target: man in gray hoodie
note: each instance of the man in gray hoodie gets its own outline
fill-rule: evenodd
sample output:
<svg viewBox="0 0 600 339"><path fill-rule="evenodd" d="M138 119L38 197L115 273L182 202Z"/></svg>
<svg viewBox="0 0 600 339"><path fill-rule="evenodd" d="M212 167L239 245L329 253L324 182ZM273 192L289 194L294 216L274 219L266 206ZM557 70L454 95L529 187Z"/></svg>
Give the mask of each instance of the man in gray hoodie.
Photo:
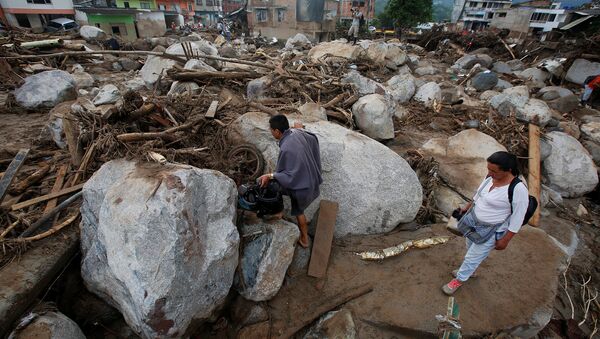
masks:
<svg viewBox="0 0 600 339"><path fill-rule="evenodd" d="M288 119L283 115L272 116L269 121L271 133L279 142L280 151L275 172L263 175L259 179L262 187L266 186L270 180L277 180L284 191L283 193L290 196L292 205L291 215L296 216L301 234L299 242L302 247L308 247L308 225L304 211L320 194L319 186L322 182L320 153L318 140L315 135L302 129L302 125L297 123L290 129Z"/></svg>

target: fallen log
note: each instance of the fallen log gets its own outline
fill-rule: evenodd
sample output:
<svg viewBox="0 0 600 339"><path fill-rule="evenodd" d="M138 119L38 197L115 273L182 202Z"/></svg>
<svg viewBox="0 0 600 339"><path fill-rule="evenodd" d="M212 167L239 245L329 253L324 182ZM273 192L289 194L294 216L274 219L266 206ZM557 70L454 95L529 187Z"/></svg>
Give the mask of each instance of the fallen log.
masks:
<svg viewBox="0 0 600 339"><path fill-rule="evenodd" d="M185 81L207 80L218 79L238 79L257 78L262 76L255 72L238 72L208 71L185 71L181 72L173 71L166 72L172 80Z"/></svg>
<svg viewBox="0 0 600 339"><path fill-rule="evenodd" d="M11 206L11 210L13 211L21 209L38 203L43 202L68 194L73 193L79 190L81 190L84 184L83 183L72 187L66 188L60 191L48 194L32 199L19 203L15 204Z"/></svg>
<svg viewBox="0 0 600 339"><path fill-rule="evenodd" d="M0 203L1 203L8 189L15 177L17 173L23 164L29 152L29 149L21 149L14 158L11 162L7 169L0 180Z"/></svg>
<svg viewBox="0 0 600 339"><path fill-rule="evenodd" d="M37 48L46 47L60 47L63 45L64 41L61 39L46 39L48 40L31 41L27 42L17 43L18 46L25 49ZM12 48L16 45L11 43L12 44L5 44L1 46L7 48Z"/></svg>
<svg viewBox="0 0 600 339"><path fill-rule="evenodd" d="M32 174L18 183L14 185L14 186L10 191L12 195L18 195L24 192L28 188L32 185L38 182L47 175L50 169L50 165L45 165L40 168Z"/></svg>
<svg viewBox="0 0 600 339"><path fill-rule="evenodd" d="M52 218L60 212L69 206L75 201L82 196L83 192L78 192L64 201L56 207L49 212L45 214L33 224L26 229L18 238L24 238L33 235L41 226Z"/></svg>

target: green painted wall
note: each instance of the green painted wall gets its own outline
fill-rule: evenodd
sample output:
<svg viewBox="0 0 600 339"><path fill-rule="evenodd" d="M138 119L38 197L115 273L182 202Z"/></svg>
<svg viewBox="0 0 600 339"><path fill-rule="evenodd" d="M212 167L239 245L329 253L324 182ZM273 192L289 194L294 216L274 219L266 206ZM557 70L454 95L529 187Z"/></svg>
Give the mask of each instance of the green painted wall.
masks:
<svg viewBox="0 0 600 339"><path fill-rule="evenodd" d="M141 9L140 2L145 2L150 4L150 9L157 9L156 3L155 0L116 0L116 4L118 8L125 8L124 2L128 2L130 8L134 8Z"/></svg>
<svg viewBox="0 0 600 339"><path fill-rule="evenodd" d="M134 24L134 19L133 15L115 15L93 14L88 14L88 20L91 26L97 23L103 24L101 23L121 23L130 24L128 23Z"/></svg>
<svg viewBox="0 0 600 339"><path fill-rule="evenodd" d="M88 21L90 25L98 27L108 34L109 36L113 33L112 26L118 26L120 30L120 35L124 40L129 41L135 41L137 37L136 29L133 15L112 15L92 14L88 14Z"/></svg>

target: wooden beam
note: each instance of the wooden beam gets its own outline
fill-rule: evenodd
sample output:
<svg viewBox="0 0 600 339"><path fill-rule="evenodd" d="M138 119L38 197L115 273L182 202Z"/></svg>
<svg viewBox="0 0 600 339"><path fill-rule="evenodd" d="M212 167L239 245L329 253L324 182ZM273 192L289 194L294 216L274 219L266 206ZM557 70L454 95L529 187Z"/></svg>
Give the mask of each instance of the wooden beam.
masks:
<svg viewBox="0 0 600 339"><path fill-rule="evenodd" d="M206 118L210 118L211 119L215 118L219 102L220 101L212 101L205 115Z"/></svg>
<svg viewBox="0 0 600 339"><path fill-rule="evenodd" d="M0 203L1 203L17 173L23 164L29 152L29 149L21 149L14 158L8 167L4 174L0 180Z"/></svg>
<svg viewBox="0 0 600 339"><path fill-rule="evenodd" d="M38 203L46 201L81 190L84 184L84 183L67 188L63 189L57 192L51 193L32 199L16 204L11 206L11 210L15 211Z"/></svg>
<svg viewBox="0 0 600 339"><path fill-rule="evenodd" d="M529 164L528 186L529 194L535 197L539 203L538 207L529 222L530 226L539 226L540 213L541 207L540 192L541 194L541 175L540 177L541 169L540 144L540 130L538 126L534 124L529 124Z"/></svg>
<svg viewBox="0 0 600 339"><path fill-rule="evenodd" d="M68 167L68 165L64 165L59 168L59 169L57 173L55 182L53 187L50 193L55 193L61 190L64 183L64 181ZM45 214L56 207L57 203L57 199L55 198L49 200L43 212L43 214Z"/></svg>
<svg viewBox="0 0 600 339"><path fill-rule="evenodd" d="M321 278L326 275L333 237L336 221L338 209L339 208L338 203L321 199L316 229L308 271L308 275L312 277Z"/></svg>

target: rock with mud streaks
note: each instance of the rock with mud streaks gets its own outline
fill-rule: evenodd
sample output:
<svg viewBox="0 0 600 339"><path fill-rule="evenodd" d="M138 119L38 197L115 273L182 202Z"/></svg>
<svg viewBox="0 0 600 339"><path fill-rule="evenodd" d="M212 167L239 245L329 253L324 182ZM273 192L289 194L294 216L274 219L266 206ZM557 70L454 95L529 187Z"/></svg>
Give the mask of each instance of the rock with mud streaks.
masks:
<svg viewBox="0 0 600 339"><path fill-rule="evenodd" d="M189 329L214 316L214 312L223 304L232 284L238 261L239 234L234 224L237 193L234 182L220 172L183 165L143 164L125 160L114 160L105 164L88 180L83 189L83 202L81 208L82 221L80 225L82 258L81 272L86 288L120 311L128 325L143 338L184 337Z"/></svg>
<svg viewBox="0 0 600 339"><path fill-rule="evenodd" d="M378 140L385 140L394 138L393 118L395 111L394 109L395 105L391 100L380 94L372 94L361 97L352 107L352 112L356 120L356 123L363 133L372 138Z"/></svg>
<svg viewBox="0 0 600 339"><path fill-rule="evenodd" d="M418 211L422 201L422 189L416 174L404 159L384 145L364 135L327 121L310 122L305 121L306 130L317 135L320 147L323 183L320 187L321 195L304 212L310 221L319 206L320 199L324 199L337 202L339 207L334 236L339 237L351 234L376 234L391 231L400 223L412 221ZM279 151L276 140L272 136L269 129L269 115L251 112L244 115L236 120L231 126L232 130L231 137L236 140L251 143L261 151L267 163L266 171L272 171L275 167ZM303 118L294 116L289 120L300 120Z"/></svg>
<svg viewBox="0 0 600 339"><path fill-rule="evenodd" d="M244 246L238 272L235 278L237 291L246 299L258 302L268 300L275 296L281 287L287 270L292 261L296 243L300 235L298 226L281 219L270 223L261 222L253 225L244 225L242 229L242 237L254 234Z"/></svg>

